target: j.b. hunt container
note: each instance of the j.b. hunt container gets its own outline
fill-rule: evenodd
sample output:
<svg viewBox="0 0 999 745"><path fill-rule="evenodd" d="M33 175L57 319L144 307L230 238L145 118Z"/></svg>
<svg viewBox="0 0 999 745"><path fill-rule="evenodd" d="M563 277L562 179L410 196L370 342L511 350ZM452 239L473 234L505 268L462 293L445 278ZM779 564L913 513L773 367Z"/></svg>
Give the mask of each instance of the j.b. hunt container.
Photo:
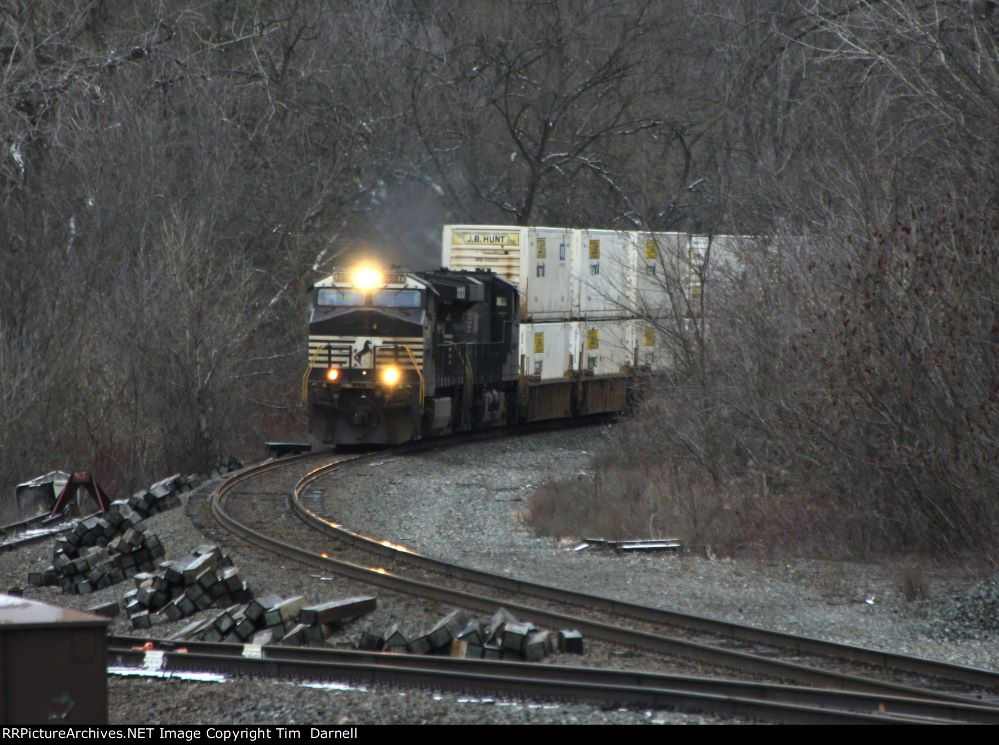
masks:
<svg viewBox="0 0 999 745"><path fill-rule="evenodd" d="M521 296L520 318L524 320L545 321L569 320L578 302L574 294L579 285L572 267L576 251L574 247L574 231L562 228L462 225L444 226L442 259L443 267L456 270L474 270L489 269L518 286Z"/></svg>
<svg viewBox="0 0 999 745"><path fill-rule="evenodd" d="M520 319L524 321L566 321L575 319L622 318L633 316L634 239L632 233L607 230L581 230L558 228L501 226L450 225L444 227L442 259L445 267L458 270L490 269L518 286L521 294Z"/></svg>

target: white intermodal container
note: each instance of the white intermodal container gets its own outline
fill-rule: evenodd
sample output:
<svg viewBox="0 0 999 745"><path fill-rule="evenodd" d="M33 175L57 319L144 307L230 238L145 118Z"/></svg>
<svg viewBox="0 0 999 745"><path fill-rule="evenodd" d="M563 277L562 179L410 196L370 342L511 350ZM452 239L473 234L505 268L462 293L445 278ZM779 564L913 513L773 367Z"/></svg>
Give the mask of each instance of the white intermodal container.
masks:
<svg viewBox="0 0 999 745"><path fill-rule="evenodd" d="M571 345L575 369L577 373L593 375L610 375L625 372L635 366L636 352L634 319L613 319L605 320L578 321L572 324Z"/></svg>
<svg viewBox="0 0 999 745"><path fill-rule="evenodd" d="M739 265L738 257L750 240L743 236L718 235L712 238L684 233L480 225L446 225L443 234L442 266L457 270L491 270L519 287L521 298L519 312L520 322L589 321L636 318L668 318L676 314L685 315L699 302L702 291L700 273L709 245L711 253L708 273L732 271Z"/></svg>
<svg viewBox="0 0 999 745"><path fill-rule="evenodd" d="M533 228L529 234L529 243L527 271L522 273L521 287L522 299L522 317L536 321L569 320L572 316L577 300L572 267L575 256L573 249L573 230L561 228Z"/></svg>
<svg viewBox="0 0 999 745"><path fill-rule="evenodd" d="M570 322L548 322L544 323L521 323L519 327L520 331L519 343L521 368L524 375L545 380L565 378L571 372L574 362L571 345L574 324Z"/></svg>
<svg viewBox="0 0 999 745"><path fill-rule="evenodd" d="M521 297L519 317L522 321L562 321L571 319L576 302L575 290L578 285L571 267L574 258L572 229L559 228L474 225L445 225L443 233L442 263L444 267L455 270L491 270L517 286Z"/></svg>
<svg viewBox="0 0 999 745"><path fill-rule="evenodd" d="M636 316L655 318L665 318L672 315L674 299L680 289L686 291L689 285L689 268L687 260L690 242L688 234L672 232L637 232L635 238L634 265L633 269L634 285L633 296Z"/></svg>
<svg viewBox="0 0 999 745"><path fill-rule="evenodd" d="M632 321L632 334L631 341L635 351L635 365L639 371L659 373L673 369L674 361L666 332L670 325L676 322L672 319L652 320L636 319Z"/></svg>
<svg viewBox="0 0 999 745"><path fill-rule="evenodd" d="M744 264L744 258L743 254L751 248L752 238L738 235L716 235L712 241L710 265L718 272L723 275L729 275L738 271Z"/></svg>
<svg viewBox="0 0 999 745"><path fill-rule="evenodd" d="M578 284L578 304L573 308L577 318L592 320L631 317L635 315L634 287L635 245L634 232L624 231L583 229L575 232L578 261L571 262L571 270L577 275L574 284Z"/></svg>
<svg viewBox="0 0 999 745"><path fill-rule="evenodd" d="M522 254L526 249L528 228L514 226L461 225L444 225L442 260L444 267L455 270L490 270L515 284L520 280Z"/></svg>
<svg viewBox="0 0 999 745"><path fill-rule="evenodd" d="M716 282L740 270L742 253L748 249L751 240L748 236L726 235L716 235L714 236L692 236L689 243L688 260L690 273L689 288L692 296L699 298L702 291L701 274L705 274L709 282Z"/></svg>

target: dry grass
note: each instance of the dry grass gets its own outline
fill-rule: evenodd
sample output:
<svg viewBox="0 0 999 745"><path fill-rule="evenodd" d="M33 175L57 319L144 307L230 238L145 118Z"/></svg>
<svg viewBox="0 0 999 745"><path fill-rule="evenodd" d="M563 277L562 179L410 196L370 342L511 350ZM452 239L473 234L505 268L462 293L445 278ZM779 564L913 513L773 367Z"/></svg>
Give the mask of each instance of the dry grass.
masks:
<svg viewBox="0 0 999 745"><path fill-rule="evenodd" d="M909 560L900 565L899 588L904 598L909 602L924 600L928 597L928 580L924 566L915 561Z"/></svg>
<svg viewBox="0 0 999 745"><path fill-rule="evenodd" d="M635 414L609 431L607 441L593 454L592 475L546 485L535 492L521 519L538 534L562 538L600 537L608 539L679 538L689 553L704 554L709 545L714 555L771 558L789 557L861 561L910 556L917 553L977 559L993 566L999 561L993 552L973 553L974 541L962 546L952 536L954 525L973 522L981 526L996 526L996 506L953 498L947 511L940 503L912 501L897 495L890 499L872 485L876 479L863 469L852 471L829 454L821 460L768 452L771 442L757 433L754 440L744 427L739 437L739 419L717 414L717 422L703 413L707 410L672 390L651 393L639 406ZM910 564L902 567L898 587L905 598L916 601L926 596L926 580L918 565ZM833 576L820 591L833 598L842 595L843 583Z"/></svg>
<svg viewBox="0 0 999 745"><path fill-rule="evenodd" d="M839 564L827 564L811 579L812 583L818 593L825 601L833 603L843 602L853 597L853 584L846 568Z"/></svg>
<svg viewBox="0 0 999 745"><path fill-rule="evenodd" d="M603 461L592 476L546 484L534 494L523 514L523 521L538 534L561 538L599 537L613 540L681 536L687 549L701 551L706 544L724 550L731 541L735 518L717 492L704 483L678 483L658 469L646 466L628 468Z"/></svg>

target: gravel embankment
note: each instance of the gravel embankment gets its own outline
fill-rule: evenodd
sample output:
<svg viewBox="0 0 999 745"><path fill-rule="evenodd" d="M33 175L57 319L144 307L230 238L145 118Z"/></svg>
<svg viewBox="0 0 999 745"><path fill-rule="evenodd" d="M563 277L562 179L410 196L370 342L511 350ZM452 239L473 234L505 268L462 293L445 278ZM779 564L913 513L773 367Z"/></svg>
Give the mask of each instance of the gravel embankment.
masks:
<svg viewBox="0 0 999 745"><path fill-rule="evenodd" d="M518 577L635 602L834 640L999 670L996 609L999 604L999 583L995 580L969 592L976 579L960 569L924 566L927 599L910 603L902 592L902 571L898 567L811 561L732 560L644 555L627 556L571 550L571 544L533 535L518 519L533 490L546 479L577 478L583 488L593 451L600 443L600 428L586 428L508 439L501 442L472 444L449 450L381 460L346 472L326 491L326 507L335 518L357 530L404 544L422 553Z"/></svg>
<svg viewBox="0 0 999 745"><path fill-rule="evenodd" d="M995 586L969 591L976 581L955 570L927 569L928 599L915 603L903 600L898 569L824 563L712 560L691 557L617 556L572 551L549 539L533 536L516 518L532 491L547 479L573 478L589 468L589 455L599 443L600 429L580 429L465 446L440 453L382 459L342 475L327 490L327 506L346 526L397 541L425 553L531 579L645 603L838 640L999 669L994 613L986 619L985 608L999 593ZM720 721L714 718L655 711L604 711L594 707L534 702L514 702L413 690L309 688L285 682L235 681L216 683L113 677L109 685L112 723L564 723L692 723ZM282 565L243 543L227 538L222 543L256 593L301 594L316 602L364 591L361 587L293 565ZM182 555L196 545L218 539L202 533L189 519L188 496L182 508L148 518L147 527L159 536L172 556ZM51 541L0 556L0 588L25 587L28 570L41 570L51 559ZM132 584L128 582L85 596L64 595L56 588L25 588L28 598L83 609L121 596ZM384 602L374 617L353 623L335 640L348 645L369 622L379 627L406 619L406 610ZM189 619L153 629L162 636L187 623ZM130 630L121 617L112 626L119 634Z"/></svg>

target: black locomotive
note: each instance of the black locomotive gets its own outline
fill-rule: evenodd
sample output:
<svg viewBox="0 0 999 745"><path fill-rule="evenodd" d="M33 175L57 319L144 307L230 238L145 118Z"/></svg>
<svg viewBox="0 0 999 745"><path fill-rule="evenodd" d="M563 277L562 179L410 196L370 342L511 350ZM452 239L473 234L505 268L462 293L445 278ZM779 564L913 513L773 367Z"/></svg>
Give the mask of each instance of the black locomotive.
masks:
<svg viewBox="0 0 999 745"><path fill-rule="evenodd" d="M619 410L623 407L627 385L623 375L593 377L566 372L566 377L544 381L526 374L519 352L518 287L489 271L384 272L368 264L346 271L337 271L314 285L309 330L309 360L302 391L309 408L309 432L313 442L330 444L394 444L429 436L525 421Z"/></svg>
<svg viewBox="0 0 999 745"><path fill-rule="evenodd" d="M442 270L422 273L382 272L367 265L348 272L338 272L315 284L309 335L310 358L306 392L310 411L310 435L324 443L399 443L423 436L508 423L515 418L518 377L518 342L514 316L518 297L517 288L492 273Z"/></svg>

